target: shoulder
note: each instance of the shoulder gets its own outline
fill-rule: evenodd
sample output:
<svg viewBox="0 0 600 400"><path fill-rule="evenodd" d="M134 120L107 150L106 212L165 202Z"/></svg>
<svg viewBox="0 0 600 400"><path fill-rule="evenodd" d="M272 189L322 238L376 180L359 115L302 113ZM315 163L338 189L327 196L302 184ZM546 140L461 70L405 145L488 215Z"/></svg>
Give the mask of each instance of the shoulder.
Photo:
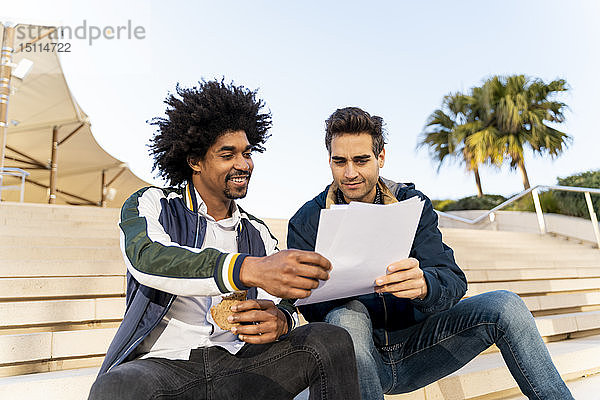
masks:
<svg viewBox="0 0 600 400"><path fill-rule="evenodd" d="M155 186L148 186L140 189L133 193L123 204L121 211L121 216L124 220L126 216L137 215L140 209L148 209L152 210L160 208L160 204L163 199L169 200L175 198L182 198L182 190L179 188L162 188Z"/></svg>
<svg viewBox="0 0 600 400"><path fill-rule="evenodd" d="M416 189L414 183L398 183L388 179L381 177L382 180L385 184L395 196L398 201L405 200L416 196L425 201L426 203L430 201L428 197L421 191Z"/></svg>
<svg viewBox="0 0 600 400"><path fill-rule="evenodd" d="M174 187L162 188L155 186L148 186L140 189L133 193L125 202L139 202L140 198L149 199L159 199L163 198L170 199L175 197L182 198L182 189Z"/></svg>
<svg viewBox="0 0 600 400"><path fill-rule="evenodd" d="M272 233L267 223L244 210L238 205L239 210L241 218L245 219L258 231L261 236L263 243L267 243L270 241L274 240L277 245L278 240ZM274 222L278 222L276 219Z"/></svg>

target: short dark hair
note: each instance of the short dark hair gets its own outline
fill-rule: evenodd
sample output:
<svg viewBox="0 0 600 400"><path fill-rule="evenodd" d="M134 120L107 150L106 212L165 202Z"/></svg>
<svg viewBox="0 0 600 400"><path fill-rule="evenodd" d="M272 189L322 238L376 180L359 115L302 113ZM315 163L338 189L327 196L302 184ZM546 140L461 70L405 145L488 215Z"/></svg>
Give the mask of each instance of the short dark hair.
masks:
<svg viewBox="0 0 600 400"><path fill-rule="evenodd" d="M226 133L240 130L244 131L254 151L262 152L266 149L262 146L270 135L267 133L272 124L271 112L261 112L265 102L256 98L257 90L252 91L242 86L236 86L232 83L226 84L223 80L200 81L197 86L190 88L182 88L176 84L176 95L170 93L164 101L167 105L166 118L153 118L149 123L158 127L156 132L149 145L150 151L154 161L153 170L158 170L160 176L166 179L174 186L178 186L190 179L193 174L187 160L199 161L203 159L208 149L214 144L218 137Z"/></svg>
<svg viewBox="0 0 600 400"><path fill-rule="evenodd" d="M353 134L368 133L372 136L373 148L373 153L377 156L381 153L386 142L386 134L383 127L384 123L382 118L378 116L372 116L367 112L357 107L348 107L337 109L326 121L326 129L325 144L330 155L331 153L331 143L333 138L341 134Z"/></svg>

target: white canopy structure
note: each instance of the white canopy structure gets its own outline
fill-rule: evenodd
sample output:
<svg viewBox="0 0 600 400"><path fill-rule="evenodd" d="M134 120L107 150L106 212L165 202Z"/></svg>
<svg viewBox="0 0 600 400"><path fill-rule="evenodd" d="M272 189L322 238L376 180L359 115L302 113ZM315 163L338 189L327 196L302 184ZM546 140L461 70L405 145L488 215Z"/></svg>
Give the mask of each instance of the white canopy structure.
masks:
<svg viewBox="0 0 600 400"><path fill-rule="evenodd" d="M88 117L78 105L68 86L56 51L43 51L45 45L53 46L56 41L53 37L54 27L36 27L32 30L40 35L34 38L14 34L13 72L8 103L7 132L4 167L19 168L29 173L25 181L24 202L109 206L118 208L129 195L138 189L149 184L133 174L126 164L104 151L94 139ZM3 201L19 201L19 190L5 190L1 192ZM15 65L30 66L29 72L22 79L17 76ZM3 186L17 184L16 178L4 175ZM23 47L30 42L35 42L36 51L28 51ZM3 37L6 29L0 24ZM24 31L30 32L28 25ZM54 163L55 173L51 172Z"/></svg>

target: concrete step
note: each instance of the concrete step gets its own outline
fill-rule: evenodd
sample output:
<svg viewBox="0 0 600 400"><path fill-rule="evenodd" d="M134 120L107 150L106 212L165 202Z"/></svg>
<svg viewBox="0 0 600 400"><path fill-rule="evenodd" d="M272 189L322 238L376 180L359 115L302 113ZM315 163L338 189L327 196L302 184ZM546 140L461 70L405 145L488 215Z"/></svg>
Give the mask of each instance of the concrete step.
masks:
<svg viewBox="0 0 600 400"><path fill-rule="evenodd" d="M19 236L23 237L40 236L52 236L65 238L80 237L80 238L89 237L119 238L119 229L116 225L103 227L93 226L72 226L70 225L58 226L48 224L43 226L16 226L0 227L0 238L7 236Z"/></svg>
<svg viewBox="0 0 600 400"><path fill-rule="evenodd" d="M476 229L448 228L439 228L444 237L455 238L478 238L487 237L497 239L513 238L524 239L529 239L533 240L538 239L543 240L547 237L538 233L508 231L500 231Z"/></svg>
<svg viewBox="0 0 600 400"><path fill-rule="evenodd" d="M456 372L424 388L411 393L385 397L389 400L457 400L473 399L482 400L503 399L519 393L518 387L505 365L500 353L490 353L480 355ZM592 336L584 338L548 343L547 345L554 362L563 379L570 380L577 379L588 374L600 371L600 336Z"/></svg>
<svg viewBox="0 0 600 400"><path fill-rule="evenodd" d="M99 368L95 367L93 368L87 368L71 370L16 376L5 378L0 378L0 398L7 400L81 400L87 398L91 387L97 375Z"/></svg>
<svg viewBox="0 0 600 400"><path fill-rule="evenodd" d="M459 254L456 258L456 263L462 268L467 269L502 268L546 268L597 267L600 265L597 260L587 259L562 259L558 257L555 259L538 260L521 258L517 256L513 259L494 259L490 257L489 259L480 258L476 260L468 258L462 258Z"/></svg>
<svg viewBox="0 0 600 400"><path fill-rule="evenodd" d="M585 293L574 293L556 294L537 296L531 296L523 297L523 299L530 311L552 310L590 306L596 305L600 305L600 291L596 290Z"/></svg>
<svg viewBox="0 0 600 400"><path fill-rule="evenodd" d="M443 240L446 242L477 242L491 238L490 242L492 247L507 243L512 240L517 248L524 243L536 243L544 245L550 242L560 245L579 244L579 241L575 241L551 234L542 235L538 233L515 232L503 231L479 230L455 230L449 233L445 227L441 229ZM582 246L583 249L591 249L587 246Z"/></svg>
<svg viewBox="0 0 600 400"><path fill-rule="evenodd" d="M9 364L75 357L104 355L110 343L116 332L117 328L106 328L104 329L96 329L61 331L0 335L0 366Z"/></svg>
<svg viewBox="0 0 600 400"><path fill-rule="evenodd" d="M568 333L588 331L600 328L600 311L584 311L586 312L581 312L544 316L535 318L535 321L541 336L546 337Z"/></svg>
<svg viewBox="0 0 600 400"><path fill-rule="evenodd" d="M468 233L468 236L442 234L443 242L450 244L454 244L467 245L477 243L486 242L487 246L492 249L497 249L508 244L517 249L525 249L531 247L547 247L552 245L562 249L571 246L575 246L586 252L593 252L598 250L587 245L583 245L578 241L568 240L548 234L544 235L536 234L525 234L530 236L524 236L517 232L499 232L499 235L492 231L477 231L479 234Z"/></svg>
<svg viewBox="0 0 600 400"><path fill-rule="evenodd" d="M117 276L107 276L103 277L55 277L33 278L0 278L0 300L13 299L28 299L49 298L110 296L114 297L124 294L126 282L125 277Z"/></svg>
<svg viewBox="0 0 600 400"><path fill-rule="evenodd" d="M519 281L472 283L468 285L467 295L468 297L487 292L497 290L508 290L516 293L520 295L525 294L545 293L556 292L596 290L600 287L600 278L581 278L579 279L565 279L543 280Z"/></svg>
<svg viewBox="0 0 600 400"><path fill-rule="evenodd" d="M125 297L114 297L112 298L76 299L56 300L21 301L5 302L0 302L0 328L50 324L61 324L79 322L106 320L117 320L123 317L125 310Z"/></svg>
<svg viewBox="0 0 600 400"><path fill-rule="evenodd" d="M126 266L121 258L113 258L109 260L93 257L93 259L78 259L74 257L70 260L67 256L65 260L0 260L0 278L35 277L74 276L98 276L117 275L124 276L126 272Z"/></svg>
<svg viewBox="0 0 600 400"><path fill-rule="evenodd" d="M596 374L587 375L579 379L567 382L567 385L575 399L597 399L600 392L600 373L594 373ZM515 396L503 397L503 400L528 400L527 397L521 394Z"/></svg>
<svg viewBox="0 0 600 400"><path fill-rule="evenodd" d="M532 258L520 257L517 253L513 256L495 256L491 255L485 260L482 256L475 260L471 257L465 257L460 255L456 255L456 263L462 267L467 269L506 268L521 268L525 269L538 268L562 268L594 267L600 269L600 261L589 259L582 257L572 257L568 259L560 257L543 259L539 258L536 260Z"/></svg>
<svg viewBox="0 0 600 400"><path fill-rule="evenodd" d="M544 237L540 239L532 240L520 240L517 238L512 239L508 238L498 241L494 241L494 239L488 239L484 238L461 239L453 238L443 239L444 242L452 247L457 246L473 246L481 243L485 243L485 247L491 251L506 249L507 246L518 251L527 251L533 248L566 250L575 249L584 253L588 253L593 254L598 252L598 249L571 242L549 237Z"/></svg>
<svg viewBox="0 0 600 400"><path fill-rule="evenodd" d="M596 269L600 268L597 264L580 266L570 265L549 266L536 263L532 263L532 265L525 266L523 265L496 265L492 266L480 265L469 265L465 266L461 265L461 269L464 271L479 270L520 270L543 269L553 269L558 270L565 269L582 268L586 269L590 268L592 269Z"/></svg>
<svg viewBox="0 0 600 400"><path fill-rule="evenodd" d="M49 224L50 225L60 226L64 225L83 226L110 226L117 225L119 220L118 218L101 216L86 216L86 218L60 217L52 215L48 215L44 217L38 216L28 216L15 214L17 215L10 215L0 216L0 225L5 226L41 226Z"/></svg>
<svg viewBox="0 0 600 400"><path fill-rule="evenodd" d="M521 268L517 269L470 269L464 271L467 278L468 282L482 282L505 281L530 280L553 279L580 278L587 278L600 277L600 267L581 267L579 268L533 268L525 269Z"/></svg>
<svg viewBox="0 0 600 400"><path fill-rule="evenodd" d="M451 248L461 248L466 247L477 253L484 254L496 254L501 255L515 253L526 255L548 256L548 252L558 255L563 256L567 255L584 256L592 257L600 260L600 252L596 249L587 249L579 245L561 245L553 243L541 244L537 244L533 243L529 245L520 247L510 243L498 244L494 245L488 241L470 243L452 243ZM486 253L478 252L475 250L485 250Z"/></svg>
<svg viewBox="0 0 600 400"><path fill-rule="evenodd" d="M119 247L109 246L105 247L95 246L34 246L20 246L14 247L4 246L0 246L0 264L4 262L14 262L20 260L28 261L41 260L84 260L97 261L108 260L112 261L122 259L122 254Z"/></svg>
<svg viewBox="0 0 600 400"><path fill-rule="evenodd" d="M443 227L439 229L445 241L446 240L481 240L481 238L491 238L496 239L495 242L501 242L507 239L519 239L519 241L533 241L537 240L542 241L546 241L549 239L559 242L569 243L570 241L564 237L555 235L551 233L543 235L538 232L510 231L504 230L472 229L449 228Z"/></svg>
<svg viewBox="0 0 600 400"><path fill-rule="evenodd" d="M566 251L549 251L545 253L539 251L537 252L520 252L509 248L496 252L488 251L485 247L476 251L471 249L467 252L460 249L456 249L456 257L460 259L467 259L471 261L488 262L488 260L497 258L510 260L515 259L519 259L525 261L535 261L544 263L550 260L573 261L585 260L594 261L600 266L600 254L581 253L576 251L564 252Z"/></svg>
<svg viewBox="0 0 600 400"><path fill-rule="evenodd" d="M584 253L593 253L599 250L590 242L577 242L572 240L568 241L547 236L541 239L536 240L513 238L504 238L494 243L488 244L497 239L491 238L455 239L448 239L444 238L443 241L451 247L473 247L483 243L491 250L498 249L508 246L517 250L517 251L526 250L530 248L568 250L570 246L574 246L578 248Z"/></svg>
<svg viewBox="0 0 600 400"><path fill-rule="evenodd" d="M85 368L98 367L103 363L104 355L99 356L85 357L67 358L51 360L44 360L25 363L19 363L2 366L0 366L0 380L4 377L15 377L21 375L36 374L57 371L69 370Z"/></svg>
<svg viewBox="0 0 600 400"><path fill-rule="evenodd" d="M39 234L30 236L24 235L0 235L0 245L8 247L21 246L63 246L86 247L92 246L105 247L114 247L119 248L119 235L112 235L108 236L104 234L100 236L74 237L61 237L53 235L48 232L39 232Z"/></svg>
<svg viewBox="0 0 600 400"><path fill-rule="evenodd" d="M6 202L0 203L0 217L18 215L22 216L41 217L49 216L58 218L81 219L106 218L113 218L117 220L120 214L120 208L105 208L90 206L79 206L57 205L30 203Z"/></svg>
<svg viewBox="0 0 600 400"><path fill-rule="evenodd" d="M565 245L572 245L577 246L584 251L598 251L595 245L590 242L583 242L579 240L570 239L552 234L552 233L544 235L537 233L509 232L481 230L467 230L463 229L458 232L443 233L443 241L450 245L473 245L479 243L483 243L492 248L502 245L509 245L518 249L529 247L540 247L545 248L550 243L560 248Z"/></svg>

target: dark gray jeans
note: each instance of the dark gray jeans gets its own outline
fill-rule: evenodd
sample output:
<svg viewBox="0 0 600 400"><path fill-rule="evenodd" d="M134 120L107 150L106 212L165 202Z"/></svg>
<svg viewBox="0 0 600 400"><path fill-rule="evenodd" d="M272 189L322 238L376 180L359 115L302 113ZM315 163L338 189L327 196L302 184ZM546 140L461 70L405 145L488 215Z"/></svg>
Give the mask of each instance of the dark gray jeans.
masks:
<svg viewBox="0 0 600 400"><path fill-rule="evenodd" d="M89 400L110 399L192 399L196 400L221 399L227 400L242 399L291 399L305 388L310 387L311 399L360 399L355 358L350 336L344 329L323 323L318 323L298 327L286 338L277 342L259 345L246 344L235 356L220 347L201 348L193 350L189 360L172 360L157 358L135 360L121 364L97 379L90 391Z"/></svg>

